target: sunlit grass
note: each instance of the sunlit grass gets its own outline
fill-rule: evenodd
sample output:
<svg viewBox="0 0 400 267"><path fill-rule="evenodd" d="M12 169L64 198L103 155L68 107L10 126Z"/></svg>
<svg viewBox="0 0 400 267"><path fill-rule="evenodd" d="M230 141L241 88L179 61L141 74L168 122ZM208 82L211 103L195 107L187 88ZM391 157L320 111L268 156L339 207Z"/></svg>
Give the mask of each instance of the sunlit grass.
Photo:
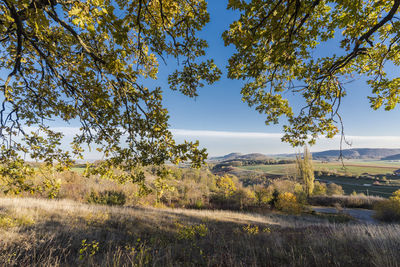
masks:
<svg viewBox="0 0 400 267"><path fill-rule="evenodd" d="M400 245L400 225L369 225L349 223L331 224L325 216L314 216L308 215L296 216L273 213L258 214L212 210L162 209L146 207L115 207L84 204L68 200L52 200L17 198L0 198L0 209L2 213L12 217L17 214L22 218L31 218L30 224L16 224L6 228L0 228L0 265L35 266L196 266L253 266L257 265L276 266L321 266L325 265L348 266L395 266L400 260L400 256L397 249ZM360 252L364 253L362 257L356 257Z"/></svg>

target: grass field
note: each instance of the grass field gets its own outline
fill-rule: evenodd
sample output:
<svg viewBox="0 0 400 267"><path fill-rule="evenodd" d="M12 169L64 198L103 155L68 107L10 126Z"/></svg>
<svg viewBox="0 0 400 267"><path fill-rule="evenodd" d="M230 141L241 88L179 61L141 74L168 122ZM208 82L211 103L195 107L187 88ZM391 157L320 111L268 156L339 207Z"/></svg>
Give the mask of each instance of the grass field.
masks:
<svg viewBox="0 0 400 267"><path fill-rule="evenodd" d="M400 188L400 178L392 175L394 170L400 169L399 163L391 163L380 161L358 161L350 160L345 162L345 169L341 162L331 162L325 163L314 161L314 167L316 171L321 171L330 172L338 175L324 176L316 176L321 182L330 183L335 183L342 186L346 194L349 194L353 192L385 197L389 197L392 193ZM277 165L265 165L243 166L238 168L274 175L280 175L285 176L292 173L295 173L295 164L281 164ZM362 178L363 175L367 175L372 176L387 176L388 181L388 185L380 181L382 185L377 186L372 184L377 180L369 178ZM361 176L361 178L355 178L359 176Z"/></svg>
<svg viewBox="0 0 400 267"><path fill-rule="evenodd" d="M400 246L400 226L387 224L379 225L369 225L353 223L330 223L325 216L313 216L309 215L295 216L274 213L258 214L222 211L173 209L162 209L143 207L116 207L82 204L68 200L56 201L39 199L9 198L0 198L0 266L261 266L397 266L400 261L398 250ZM355 256L362 253L362 257Z"/></svg>
<svg viewBox="0 0 400 267"><path fill-rule="evenodd" d="M360 178L356 179L352 177L334 176L321 176L317 178L320 182L329 183L333 183L337 184L341 186L345 192L345 194L351 194L352 192L361 193L368 195L380 196L386 198L392 195L392 193L400 188L400 186L372 185L373 180L369 179Z"/></svg>
<svg viewBox="0 0 400 267"><path fill-rule="evenodd" d="M374 162L346 161L344 167L341 162L328 163L314 162L314 167L316 171L333 171L339 174L345 174L347 173L353 175L362 175L363 173L367 173L372 175L385 174L392 174L394 170L400 169L400 165L397 163ZM266 173L278 175L285 175L289 171L295 170L295 164L279 164L275 165L263 165L245 166L239 167L248 170L261 171Z"/></svg>

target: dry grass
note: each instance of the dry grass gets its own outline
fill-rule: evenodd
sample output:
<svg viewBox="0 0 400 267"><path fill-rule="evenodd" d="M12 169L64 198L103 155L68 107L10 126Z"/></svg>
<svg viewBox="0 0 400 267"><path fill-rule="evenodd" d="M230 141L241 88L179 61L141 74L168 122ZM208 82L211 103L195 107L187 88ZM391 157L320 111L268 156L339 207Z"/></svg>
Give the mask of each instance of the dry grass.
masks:
<svg viewBox="0 0 400 267"><path fill-rule="evenodd" d="M15 219L13 224L0 226L0 266L183 266L254 266L258 265L271 266L397 266L400 261L398 250L400 246L400 225L391 225L330 224L326 221L310 216L291 216L275 213L257 214L222 211L148 208L142 207L114 207L84 204L68 200L49 200L22 198L0 198L0 216Z"/></svg>
<svg viewBox="0 0 400 267"><path fill-rule="evenodd" d="M309 200L309 204L313 205L322 206L334 206L339 205L342 207L352 208L356 208L373 209L374 205L384 200L384 198L376 196L355 195L334 195L332 196L312 196Z"/></svg>

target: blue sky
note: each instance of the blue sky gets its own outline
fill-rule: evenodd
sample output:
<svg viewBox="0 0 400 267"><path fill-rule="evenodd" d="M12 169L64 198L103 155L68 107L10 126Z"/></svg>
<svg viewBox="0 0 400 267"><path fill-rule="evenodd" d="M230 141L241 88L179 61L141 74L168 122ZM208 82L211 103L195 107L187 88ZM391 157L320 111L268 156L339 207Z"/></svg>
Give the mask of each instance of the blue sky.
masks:
<svg viewBox="0 0 400 267"><path fill-rule="evenodd" d="M226 9L227 0L220 0L216 1L209 1L209 9L211 21L201 33L201 36L209 42L208 56L214 59L223 72L221 80L213 85L199 89L199 95L195 100L167 89L166 78L171 66L161 66L158 80L154 81L153 85L161 86L165 92L164 103L170 113L170 127L178 141L199 139L202 145L208 149L210 155L220 155L232 152L240 152L244 153L257 152L268 154L295 152L296 150L284 143L279 142L283 124L265 126L264 117L242 101L240 93L242 81L226 79L226 64L231 54L235 51L233 47L225 47L221 35L224 30L228 29L231 22L238 18L238 14ZM343 100L341 111L344 120L345 132L354 147L400 147L400 138L397 138L400 128L398 121L399 107L389 112L382 110L375 111L370 108L367 96L372 91L366 84L364 80L360 79L346 86L348 94ZM339 148L339 138L330 139L322 138L310 150L315 151ZM331 44L321 47L319 53L329 52L341 53L336 48L336 40ZM292 96L293 106L300 105L299 100ZM394 68L390 72L395 73Z"/></svg>

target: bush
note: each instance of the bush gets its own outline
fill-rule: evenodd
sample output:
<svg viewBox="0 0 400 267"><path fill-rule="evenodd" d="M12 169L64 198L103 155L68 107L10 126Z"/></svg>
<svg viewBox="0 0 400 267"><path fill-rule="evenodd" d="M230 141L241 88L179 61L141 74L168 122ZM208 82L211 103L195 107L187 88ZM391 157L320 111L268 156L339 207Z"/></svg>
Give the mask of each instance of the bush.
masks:
<svg viewBox="0 0 400 267"><path fill-rule="evenodd" d="M375 213L375 217L379 220L387 222L400 222L400 190L396 190L388 200L385 200L377 203L374 207Z"/></svg>
<svg viewBox="0 0 400 267"><path fill-rule="evenodd" d="M237 189L237 188L232 178L234 177L227 175L223 175L225 176L217 177L216 182L216 186L222 194L223 194L227 197L232 196Z"/></svg>
<svg viewBox="0 0 400 267"><path fill-rule="evenodd" d="M333 195L343 195L344 193L344 191L341 186L333 183L332 183L328 185L327 190L328 191L326 191L328 195L332 196Z"/></svg>
<svg viewBox="0 0 400 267"><path fill-rule="evenodd" d="M287 192L284 193L280 194L279 193L278 199L275 205L275 206L277 209L285 212L297 214L301 212L302 208L300 204L298 203L295 195L291 193Z"/></svg>
<svg viewBox="0 0 400 267"><path fill-rule="evenodd" d="M334 206L339 205L343 207L352 208L356 208L373 209L374 205L378 202L382 201L383 199L382 197L370 196L353 195L349 196L340 196L337 195L333 196L313 196L308 199L310 205L327 206Z"/></svg>
<svg viewBox="0 0 400 267"><path fill-rule="evenodd" d="M240 208L241 210L244 209L244 208L255 204L255 200L256 200L254 192L247 188L241 187L239 187L234 193L231 198L233 200L234 206L236 206Z"/></svg>
<svg viewBox="0 0 400 267"><path fill-rule="evenodd" d="M314 189L312 195L326 195L327 191L327 187L325 183L321 183L317 181L314 184Z"/></svg>
<svg viewBox="0 0 400 267"><path fill-rule="evenodd" d="M271 201L272 197L272 191L262 185L259 185L254 187L254 193L255 201L258 206L262 206L267 204Z"/></svg>
<svg viewBox="0 0 400 267"><path fill-rule="evenodd" d="M400 201L392 199L388 199L390 200L386 200L376 203L374 207L375 213L375 218L382 221L389 222L400 222Z"/></svg>
<svg viewBox="0 0 400 267"><path fill-rule="evenodd" d="M87 200L89 204L90 203L106 205L118 205L123 206L126 202L126 196L123 192L113 191L106 191L100 192L92 191Z"/></svg>

